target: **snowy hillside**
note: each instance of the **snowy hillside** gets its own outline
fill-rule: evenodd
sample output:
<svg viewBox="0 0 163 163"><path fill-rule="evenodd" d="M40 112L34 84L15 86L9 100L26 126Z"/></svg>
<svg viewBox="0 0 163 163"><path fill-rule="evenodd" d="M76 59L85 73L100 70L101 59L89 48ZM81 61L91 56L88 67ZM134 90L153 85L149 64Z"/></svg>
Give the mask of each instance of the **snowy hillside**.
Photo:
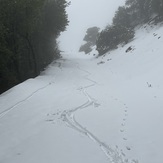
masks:
<svg viewBox="0 0 163 163"><path fill-rule="evenodd" d="M132 42L109 53L102 57L96 58L93 54L89 56L81 54L64 54L63 58L50 65L48 69L35 79L31 79L11 89L0 96L0 163L160 163L163 159L162 151L163 143L162 139L163 135L162 127L163 121L163 75L162 77L163 69L163 27L159 26L155 27L144 26L137 30L135 38Z"/></svg>

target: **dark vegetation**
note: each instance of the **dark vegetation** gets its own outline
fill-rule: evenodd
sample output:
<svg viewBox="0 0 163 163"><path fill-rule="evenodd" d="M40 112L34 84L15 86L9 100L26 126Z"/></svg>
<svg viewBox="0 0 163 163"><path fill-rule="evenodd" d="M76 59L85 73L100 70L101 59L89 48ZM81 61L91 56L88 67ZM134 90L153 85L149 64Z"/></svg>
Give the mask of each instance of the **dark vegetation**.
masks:
<svg viewBox="0 0 163 163"><path fill-rule="evenodd" d="M29 78L37 76L40 72L42 70L53 60L61 56L58 48L57 41L56 41L60 33L60 32L64 31L68 23L67 15L65 9L70 4L65 1L67 0L0 0L0 93L1 93L15 85Z"/></svg>
<svg viewBox="0 0 163 163"><path fill-rule="evenodd" d="M134 38L134 34L135 32L134 30L136 26L141 25L147 23L152 23L156 24L163 21L163 0L126 0L125 5L118 8L114 15L112 25L107 26L104 30L101 31L98 38L97 39L96 44L99 55L102 55L111 50L116 49L119 44L123 44L122 45L126 44Z"/></svg>
<svg viewBox="0 0 163 163"><path fill-rule="evenodd" d="M93 47L96 43L96 40L98 36L100 28L96 27L92 27L87 29L85 37L84 36L83 41L87 42L86 43L80 47L79 52L85 52L85 54L87 54L91 52L92 50L92 45Z"/></svg>
<svg viewBox="0 0 163 163"><path fill-rule="evenodd" d="M116 49L119 44L127 44L134 36L134 31L132 29L119 25L113 25L106 28L106 29L101 32L97 40L96 44L97 48L96 48L99 53L99 55L103 55L104 54L110 50Z"/></svg>

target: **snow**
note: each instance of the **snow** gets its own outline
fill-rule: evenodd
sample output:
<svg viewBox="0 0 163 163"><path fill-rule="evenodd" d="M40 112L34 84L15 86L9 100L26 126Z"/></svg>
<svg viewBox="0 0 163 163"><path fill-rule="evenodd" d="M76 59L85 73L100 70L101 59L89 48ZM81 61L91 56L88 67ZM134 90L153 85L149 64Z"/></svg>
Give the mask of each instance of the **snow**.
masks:
<svg viewBox="0 0 163 163"><path fill-rule="evenodd" d="M163 96L163 70L162 66L163 56L162 54L163 50L163 27L159 26L152 27L148 26L138 27L134 40L128 44L113 51L108 53L104 56L96 58L93 54L97 54L95 48L90 55L78 54L71 54L65 53L62 58L52 63L41 75L36 78L28 80L14 87L0 96L0 162L5 163L68 163L100 163L160 163L163 159L162 151L163 143L162 139L163 133L161 126L163 122L163 104L162 100ZM133 48L126 53L128 47Z"/></svg>

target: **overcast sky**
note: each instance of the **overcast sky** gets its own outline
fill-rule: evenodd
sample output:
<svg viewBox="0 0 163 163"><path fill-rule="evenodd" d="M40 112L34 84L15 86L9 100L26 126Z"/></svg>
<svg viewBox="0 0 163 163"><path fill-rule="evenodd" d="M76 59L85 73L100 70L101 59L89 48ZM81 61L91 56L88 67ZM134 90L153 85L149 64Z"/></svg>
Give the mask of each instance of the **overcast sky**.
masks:
<svg viewBox="0 0 163 163"><path fill-rule="evenodd" d="M114 14L118 7L124 5L125 1L126 0L71 0L71 4L67 9L68 17L70 22L66 32L63 32L60 38L59 37L60 44L60 48L65 51L69 52L73 52L78 51L79 48L82 43L83 38L87 29L87 28L95 26L100 27L102 30L106 25L111 24Z"/></svg>

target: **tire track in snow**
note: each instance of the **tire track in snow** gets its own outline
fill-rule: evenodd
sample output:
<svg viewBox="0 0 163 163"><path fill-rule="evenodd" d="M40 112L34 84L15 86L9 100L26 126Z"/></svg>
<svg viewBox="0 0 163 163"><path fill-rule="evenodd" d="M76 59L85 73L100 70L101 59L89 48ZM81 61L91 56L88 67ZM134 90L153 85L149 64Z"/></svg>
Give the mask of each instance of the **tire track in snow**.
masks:
<svg viewBox="0 0 163 163"><path fill-rule="evenodd" d="M0 119L4 117L5 116L14 109L18 106L22 104L22 103L26 101L33 96L33 95L46 88L50 85L52 84L50 83L48 83L48 84L40 88L33 92L28 96L22 100L21 100L12 106L8 108L0 113Z"/></svg>
<svg viewBox="0 0 163 163"><path fill-rule="evenodd" d="M87 101L83 104L82 105L75 108L67 111L65 110L61 115L62 120L70 127L80 133L86 136L96 143L101 149L108 159L109 162L112 163L138 163L138 161L136 160L131 160L127 159L125 153L124 155L123 151L118 149L118 146L115 147L117 148L111 148L110 146L103 142L98 138L91 132L86 128L79 123L75 118L75 112L77 112L79 110L87 108L91 106L96 107L98 107L100 104L97 103L95 99L90 96L87 92L86 89L90 87L93 87L98 83L88 78L89 75L91 75L91 73L85 70L82 70L77 64L78 69L87 73L87 75L83 77L93 83L84 87L79 88L78 90L82 91L83 95L87 98Z"/></svg>

